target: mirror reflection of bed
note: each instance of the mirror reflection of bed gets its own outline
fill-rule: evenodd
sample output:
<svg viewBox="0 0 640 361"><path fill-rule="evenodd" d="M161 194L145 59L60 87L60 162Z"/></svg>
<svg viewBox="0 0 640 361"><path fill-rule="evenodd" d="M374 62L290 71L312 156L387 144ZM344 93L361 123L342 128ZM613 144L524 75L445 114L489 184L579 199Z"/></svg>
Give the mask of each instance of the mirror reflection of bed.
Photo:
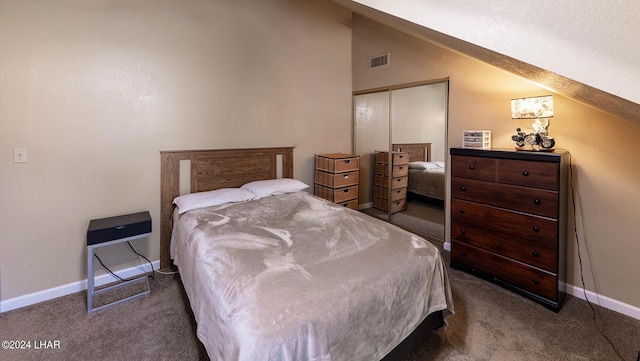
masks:
<svg viewBox="0 0 640 361"><path fill-rule="evenodd" d="M433 160L431 156L431 143L398 143L393 145L393 152L408 152L409 160L406 207L403 211L391 213L391 222L426 236L442 240L444 239L444 221L445 171L444 162L440 160ZM372 208L366 211L370 214L382 218L387 216L387 212Z"/></svg>
<svg viewBox="0 0 640 361"><path fill-rule="evenodd" d="M445 169L443 160L433 160L431 156L431 143L398 143L393 145L393 152L407 152L409 156L408 183L407 191L406 210L391 215L391 222L424 234L440 239L444 239L444 207L445 185Z"/></svg>

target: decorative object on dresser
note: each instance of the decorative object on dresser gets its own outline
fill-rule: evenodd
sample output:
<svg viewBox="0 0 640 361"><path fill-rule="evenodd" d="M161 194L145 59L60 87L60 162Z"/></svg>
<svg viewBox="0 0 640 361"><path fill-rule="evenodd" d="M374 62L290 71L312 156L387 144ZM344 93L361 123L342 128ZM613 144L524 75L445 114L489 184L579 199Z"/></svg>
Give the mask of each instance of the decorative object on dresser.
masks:
<svg viewBox="0 0 640 361"><path fill-rule="evenodd" d="M391 166L392 165L391 171L389 168L389 152L383 151L376 151L375 158L374 198L373 207L386 211L390 210L391 214L406 210L406 200L408 181L408 171L409 155L407 152L397 151L392 152ZM391 173L391 184L388 180Z"/></svg>
<svg viewBox="0 0 640 361"><path fill-rule="evenodd" d="M462 141L462 148L487 149L491 149L491 131L485 130L463 130Z"/></svg>
<svg viewBox="0 0 640 361"><path fill-rule="evenodd" d="M314 194L320 197L352 209L357 210L358 206L359 166L359 156L343 153L333 153L329 154L319 154L315 156L315 175L314 179L315 187Z"/></svg>
<svg viewBox="0 0 640 361"><path fill-rule="evenodd" d="M565 283L566 263L566 232L568 153L563 151L545 153L519 152L512 150L480 150L453 148L449 150L451 155L451 267L471 273L491 281L531 299L556 312L560 310L566 292L560 286Z"/></svg>
<svg viewBox="0 0 640 361"><path fill-rule="evenodd" d="M543 151L551 151L556 141L548 135L549 118L554 117L553 100L553 96L542 96L526 98L512 99L511 103L512 119L535 119L533 123L527 127L534 131L528 134L520 129L522 128L517 128L517 134L512 136L512 140L516 142L516 150ZM529 145L529 148L524 147Z"/></svg>

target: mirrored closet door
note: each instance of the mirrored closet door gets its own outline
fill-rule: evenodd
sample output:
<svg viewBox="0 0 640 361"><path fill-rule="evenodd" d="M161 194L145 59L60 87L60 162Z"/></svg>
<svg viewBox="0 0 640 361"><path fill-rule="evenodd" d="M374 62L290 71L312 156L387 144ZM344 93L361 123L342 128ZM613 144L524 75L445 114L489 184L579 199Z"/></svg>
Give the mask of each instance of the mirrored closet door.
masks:
<svg viewBox="0 0 640 361"><path fill-rule="evenodd" d="M390 87L382 90L366 91L354 94L354 153L361 155L360 192L359 203L362 211L431 238L444 239L444 205L446 182L445 175L448 80Z"/></svg>

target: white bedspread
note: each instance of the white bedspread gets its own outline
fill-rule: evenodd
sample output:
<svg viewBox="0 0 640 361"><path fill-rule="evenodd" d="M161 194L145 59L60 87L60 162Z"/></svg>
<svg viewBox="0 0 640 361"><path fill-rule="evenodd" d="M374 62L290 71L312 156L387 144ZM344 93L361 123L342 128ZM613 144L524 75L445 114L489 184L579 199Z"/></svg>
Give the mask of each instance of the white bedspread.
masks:
<svg viewBox="0 0 640 361"><path fill-rule="evenodd" d="M298 192L229 205L189 211L176 220L172 240L172 257L177 265L197 322L197 334L213 360L377 360L383 357L419 325L422 320L432 312L443 310L445 318L453 313L448 277L438 249L423 239L390 224L302 192Z"/></svg>

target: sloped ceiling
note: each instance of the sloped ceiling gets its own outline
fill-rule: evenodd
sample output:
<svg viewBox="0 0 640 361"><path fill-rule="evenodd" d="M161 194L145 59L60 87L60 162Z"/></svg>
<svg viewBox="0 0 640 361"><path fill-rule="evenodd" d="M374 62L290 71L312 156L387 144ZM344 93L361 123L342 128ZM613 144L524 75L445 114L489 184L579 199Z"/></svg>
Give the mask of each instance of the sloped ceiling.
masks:
<svg viewBox="0 0 640 361"><path fill-rule="evenodd" d="M593 107L617 117L633 122L640 125L640 104L634 102L558 74L471 43L380 11L349 0L332 0L356 13L438 45L479 60L529 80L546 89Z"/></svg>

